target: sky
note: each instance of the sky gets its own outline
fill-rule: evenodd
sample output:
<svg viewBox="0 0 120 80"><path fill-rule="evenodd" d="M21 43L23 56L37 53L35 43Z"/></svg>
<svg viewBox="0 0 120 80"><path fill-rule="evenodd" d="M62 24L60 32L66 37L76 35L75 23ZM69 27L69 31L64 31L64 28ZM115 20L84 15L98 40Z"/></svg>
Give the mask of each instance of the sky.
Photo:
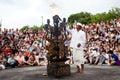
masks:
<svg viewBox="0 0 120 80"><path fill-rule="evenodd" d="M82 11L90 12L90 13L94 14L103 12L107 12L109 10L114 7L119 7L120 9L120 0L0 0L0 23L2 24L2 28L8 28L6 29L15 28L13 29L19 28L19 29L27 25L31 26L35 25L39 26L43 24L46 24L48 18L49 19L51 20L51 26L52 24L52 16L56 14L57 14L62 18L68 18L71 14L78 13ZM54 6L54 10L53 8Z"/></svg>

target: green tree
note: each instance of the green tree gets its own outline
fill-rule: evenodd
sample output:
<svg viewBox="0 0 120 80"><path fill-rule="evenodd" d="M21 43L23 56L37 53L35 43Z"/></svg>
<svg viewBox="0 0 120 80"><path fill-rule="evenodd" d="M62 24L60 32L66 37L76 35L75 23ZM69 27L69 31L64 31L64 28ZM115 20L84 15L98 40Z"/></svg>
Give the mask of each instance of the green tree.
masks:
<svg viewBox="0 0 120 80"><path fill-rule="evenodd" d="M39 29L41 32L44 26L42 24L39 28Z"/></svg>
<svg viewBox="0 0 120 80"><path fill-rule="evenodd" d="M120 8L113 8L107 12L99 13L98 13L94 15L90 13L86 12L82 12L70 15L68 18L68 22L69 24L73 24L75 20L78 22L82 23L83 24L96 23L103 21L103 22L110 21L112 19L119 19L120 17Z"/></svg>
<svg viewBox="0 0 120 80"><path fill-rule="evenodd" d="M119 19L120 17L120 8L113 8L110 10L109 11L108 13L112 19Z"/></svg>
<svg viewBox="0 0 120 80"><path fill-rule="evenodd" d="M24 26L20 29L23 31L25 31L29 29L29 26L27 25L25 26Z"/></svg>
<svg viewBox="0 0 120 80"><path fill-rule="evenodd" d="M39 28L39 27L35 25L31 27L32 32L33 31L37 31Z"/></svg>
<svg viewBox="0 0 120 80"><path fill-rule="evenodd" d="M93 15L91 15L91 22L94 23L100 22L103 21L104 22L112 20L111 19L110 15L108 13L104 12L105 13L100 13Z"/></svg>
<svg viewBox="0 0 120 80"><path fill-rule="evenodd" d="M43 26L37 26L35 25L31 27L32 31L41 31L43 28Z"/></svg>
<svg viewBox="0 0 120 80"><path fill-rule="evenodd" d="M25 31L29 29L31 29L33 31L41 31L43 28L42 24L41 26L37 26L35 25L31 27L27 25L28 26L24 26L19 30Z"/></svg>
<svg viewBox="0 0 120 80"><path fill-rule="evenodd" d="M91 13L85 12L81 12L79 13L70 15L68 18L68 22L69 24L73 24L75 20L76 21L79 22L83 24L86 24L91 23Z"/></svg>

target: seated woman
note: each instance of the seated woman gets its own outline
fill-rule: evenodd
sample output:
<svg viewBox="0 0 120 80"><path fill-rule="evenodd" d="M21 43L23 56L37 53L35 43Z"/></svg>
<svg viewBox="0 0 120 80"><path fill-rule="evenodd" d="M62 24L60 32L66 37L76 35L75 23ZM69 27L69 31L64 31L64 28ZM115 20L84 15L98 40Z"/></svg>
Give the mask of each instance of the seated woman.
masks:
<svg viewBox="0 0 120 80"><path fill-rule="evenodd" d="M16 55L16 59L17 61L19 66L23 66L25 62L25 59L23 54L20 50L17 56Z"/></svg>
<svg viewBox="0 0 120 80"><path fill-rule="evenodd" d="M36 59L34 54L30 54L29 58L28 59L27 64L31 66L35 66L37 63Z"/></svg>

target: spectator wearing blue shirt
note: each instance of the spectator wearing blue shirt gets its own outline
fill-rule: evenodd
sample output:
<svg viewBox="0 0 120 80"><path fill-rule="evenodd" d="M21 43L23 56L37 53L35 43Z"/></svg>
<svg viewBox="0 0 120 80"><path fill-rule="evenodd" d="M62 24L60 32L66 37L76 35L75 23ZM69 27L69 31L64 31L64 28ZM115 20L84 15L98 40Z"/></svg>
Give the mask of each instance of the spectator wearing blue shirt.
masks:
<svg viewBox="0 0 120 80"><path fill-rule="evenodd" d="M109 52L108 50L109 57L108 64L111 65L115 65L118 60L119 62L118 56L116 54L115 55L111 49Z"/></svg>

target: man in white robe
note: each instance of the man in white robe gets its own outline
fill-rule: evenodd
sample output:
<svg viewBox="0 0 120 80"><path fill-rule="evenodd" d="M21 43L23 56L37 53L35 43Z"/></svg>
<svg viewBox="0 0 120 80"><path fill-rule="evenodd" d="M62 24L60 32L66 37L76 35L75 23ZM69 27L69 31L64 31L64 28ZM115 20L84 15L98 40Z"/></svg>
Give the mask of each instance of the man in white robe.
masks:
<svg viewBox="0 0 120 80"><path fill-rule="evenodd" d="M69 31L72 35L70 47L74 48L73 49L73 59L74 63L77 67L77 72L79 73L83 73L84 71L84 59L85 61L84 57L84 53L83 52L84 46L86 42L86 33L85 32L81 30L82 26L80 23L77 23L76 28L69 30L71 29L67 29L67 31Z"/></svg>

